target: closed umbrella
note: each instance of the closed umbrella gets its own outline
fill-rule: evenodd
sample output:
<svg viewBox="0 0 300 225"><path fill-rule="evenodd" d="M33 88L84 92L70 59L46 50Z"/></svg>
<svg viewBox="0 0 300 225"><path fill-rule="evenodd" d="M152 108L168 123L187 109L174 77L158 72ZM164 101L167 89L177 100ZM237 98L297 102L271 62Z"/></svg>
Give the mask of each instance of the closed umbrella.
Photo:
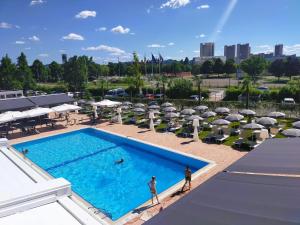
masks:
<svg viewBox="0 0 300 225"><path fill-rule="evenodd" d="M214 125L222 126L225 125L229 125L231 122L227 120L223 119L218 119L214 121L211 123Z"/></svg>
<svg viewBox="0 0 300 225"><path fill-rule="evenodd" d="M266 127L269 127L275 125L277 122L277 120L273 118L269 117L262 117L256 120L257 123L262 125Z"/></svg>
<svg viewBox="0 0 300 225"><path fill-rule="evenodd" d="M231 122L237 122L243 119L245 117L243 115L237 114L229 114L229 115L225 117L225 119Z"/></svg>
<svg viewBox="0 0 300 225"><path fill-rule="evenodd" d="M202 112L208 110L208 107L204 105L199 105L201 106L196 106L194 109L197 111Z"/></svg>
<svg viewBox="0 0 300 225"><path fill-rule="evenodd" d="M179 117L179 114L177 113L171 112L166 114L165 113L165 118L172 119L170 118L175 118Z"/></svg>
<svg viewBox="0 0 300 225"><path fill-rule="evenodd" d="M145 105L141 103L138 103L133 106L136 108L144 108L145 106Z"/></svg>
<svg viewBox="0 0 300 225"><path fill-rule="evenodd" d="M284 135L288 137L300 137L300 129L291 128L291 129L284 130L282 133Z"/></svg>
<svg viewBox="0 0 300 225"><path fill-rule="evenodd" d="M155 132L154 121L152 120L156 117L155 116L153 112L150 112L149 115L150 122L149 126L151 131Z"/></svg>
<svg viewBox="0 0 300 225"><path fill-rule="evenodd" d="M169 112L176 112L177 111L175 107L166 107L165 109L164 107L164 112L168 113Z"/></svg>
<svg viewBox="0 0 300 225"><path fill-rule="evenodd" d="M223 114L221 115L225 114L228 114L230 111L230 109L225 107L219 107L215 109L215 112L218 114Z"/></svg>
<svg viewBox="0 0 300 225"><path fill-rule="evenodd" d="M173 105L173 104L169 102L166 102L162 104L161 107L172 107Z"/></svg>
<svg viewBox="0 0 300 225"><path fill-rule="evenodd" d="M187 116L186 120L190 121L194 121L192 120L196 119L200 121L204 120L203 119L203 118L197 115L192 115L188 117Z"/></svg>
<svg viewBox="0 0 300 225"><path fill-rule="evenodd" d="M181 111L181 114L184 115L191 115L195 113L195 110L191 109L185 109Z"/></svg>
<svg viewBox="0 0 300 225"><path fill-rule="evenodd" d="M245 125L244 124L243 129L254 130L260 130L264 128L265 127L261 125L256 123L250 123Z"/></svg>
<svg viewBox="0 0 300 225"><path fill-rule="evenodd" d="M148 107L148 109L153 110L154 110L160 109L160 106L156 105L152 105Z"/></svg>
<svg viewBox="0 0 300 225"><path fill-rule="evenodd" d="M296 121L298 122L295 122L291 125L293 125L293 129L294 128L300 129L300 121Z"/></svg>
<svg viewBox="0 0 300 225"><path fill-rule="evenodd" d="M281 112L272 112L268 114L268 117L275 118L285 118L286 116L286 114Z"/></svg>
<svg viewBox="0 0 300 225"><path fill-rule="evenodd" d="M252 110L248 109L244 109L240 111L239 112L239 113L245 116L255 116L256 114L256 112Z"/></svg>
<svg viewBox="0 0 300 225"><path fill-rule="evenodd" d="M201 117L206 118L212 117L216 116L216 113L212 111L208 111L204 113L201 115Z"/></svg>

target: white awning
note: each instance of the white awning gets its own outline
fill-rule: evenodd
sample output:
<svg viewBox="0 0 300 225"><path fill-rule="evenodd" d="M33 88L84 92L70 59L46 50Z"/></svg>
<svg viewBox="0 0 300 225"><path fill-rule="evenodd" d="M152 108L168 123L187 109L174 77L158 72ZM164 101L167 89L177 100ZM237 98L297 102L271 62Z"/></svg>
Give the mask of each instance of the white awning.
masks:
<svg viewBox="0 0 300 225"><path fill-rule="evenodd" d="M7 111L7 112L0 114L0 124L3 123L5 123L13 121L20 119L26 118L27 116L27 114L23 112L15 111Z"/></svg>
<svg viewBox="0 0 300 225"><path fill-rule="evenodd" d="M92 103L93 106L106 107L116 107L122 104L123 103L115 101L107 100L103 100L99 102Z"/></svg>
<svg viewBox="0 0 300 225"><path fill-rule="evenodd" d="M82 108L80 107L75 105L69 104L62 104L64 105L60 105L55 107L50 108L56 112L60 113L74 111L79 110Z"/></svg>
<svg viewBox="0 0 300 225"><path fill-rule="evenodd" d="M26 113L28 118L36 117L46 115L52 112L53 112L55 111L49 108L44 108L38 107L36 108L22 112L25 113Z"/></svg>

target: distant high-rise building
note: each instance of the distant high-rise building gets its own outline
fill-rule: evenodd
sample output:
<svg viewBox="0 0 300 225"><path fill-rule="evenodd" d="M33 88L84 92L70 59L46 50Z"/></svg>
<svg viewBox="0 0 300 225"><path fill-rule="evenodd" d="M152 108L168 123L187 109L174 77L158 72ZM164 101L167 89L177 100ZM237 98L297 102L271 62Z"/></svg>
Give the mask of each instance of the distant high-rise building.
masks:
<svg viewBox="0 0 300 225"><path fill-rule="evenodd" d="M208 42L210 43L201 43L200 46L200 57L213 57L214 55L214 43L212 42Z"/></svg>
<svg viewBox="0 0 300 225"><path fill-rule="evenodd" d="M62 63L65 64L66 63L68 59L67 58L67 54L62 54Z"/></svg>
<svg viewBox="0 0 300 225"><path fill-rule="evenodd" d="M275 44L275 48L274 55L276 57L282 57L283 55L283 44L277 44L276 46Z"/></svg>
<svg viewBox="0 0 300 225"><path fill-rule="evenodd" d="M235 59L236 46L234 45L229 45L231 46L225 45L224 48L224 55L226 58L227 59Z"/></svg>
<svg viewBox="0 0 300 225"><path fill-rule="evenodd" d="M245 44L237 44L237 57L238 61L248 59L250 56L251 49L249 43Z"/></svg>

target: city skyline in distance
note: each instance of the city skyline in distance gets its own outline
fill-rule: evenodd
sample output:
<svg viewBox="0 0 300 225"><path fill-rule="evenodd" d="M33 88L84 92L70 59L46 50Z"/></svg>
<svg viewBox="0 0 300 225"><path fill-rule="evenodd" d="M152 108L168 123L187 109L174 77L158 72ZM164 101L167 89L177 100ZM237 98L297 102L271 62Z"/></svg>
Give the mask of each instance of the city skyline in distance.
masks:
<svg viewBox="0 0 300 225"><path fill-rule="evenodd" d="M28 57L29 63L37 58L48 64L51 60L61 61L61 54L65 52L68 56L77 55L86 55L94 57L95 61L99 63L104 63L108 61L127 61L131 59L133 50L137 52L142 60L145 54L149 59L152 53L157 56L159 52L164 58L181 59L187 56L191 59L200 55L199 44L213 41L215 45L215 55L224 55L224 45L235 45L239 43L250 43L252 53L269 52L274 52L274 45L280 43L284 44L283 53L287 55L295 54L300 55L300 32L297 28L300 17L298 10L300 6L300 2L296 0L280 0L275 2L271 0L260 1L256 0L249 2L238 0L226 0L221 2L196 0L172 1L163 0L130 2L126 1L121 2L114 0L110 2L89 0L68 4L68 1L32 1L28 0L14 1L5 1L0 2L0 38L1 42L0 51L0 56L7 54L15 61L17 56L23 51Z"/></svg>

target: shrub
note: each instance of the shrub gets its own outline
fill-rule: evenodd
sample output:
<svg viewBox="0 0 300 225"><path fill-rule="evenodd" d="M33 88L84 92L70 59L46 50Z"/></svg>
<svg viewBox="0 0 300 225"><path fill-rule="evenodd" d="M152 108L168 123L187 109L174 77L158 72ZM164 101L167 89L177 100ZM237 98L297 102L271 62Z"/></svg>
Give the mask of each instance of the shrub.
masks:
<svg viewBox="0 0 300 225"><path fill-rule="evenodd" d="M169 98L173 98L177 99L179 98L183 99L184 98L189 98L192 94L193 92L192 87L193 89L193 85L192 81L185 79L180 78L178 79L174 79L171 85L167 91L166 94Z"/></svg>

